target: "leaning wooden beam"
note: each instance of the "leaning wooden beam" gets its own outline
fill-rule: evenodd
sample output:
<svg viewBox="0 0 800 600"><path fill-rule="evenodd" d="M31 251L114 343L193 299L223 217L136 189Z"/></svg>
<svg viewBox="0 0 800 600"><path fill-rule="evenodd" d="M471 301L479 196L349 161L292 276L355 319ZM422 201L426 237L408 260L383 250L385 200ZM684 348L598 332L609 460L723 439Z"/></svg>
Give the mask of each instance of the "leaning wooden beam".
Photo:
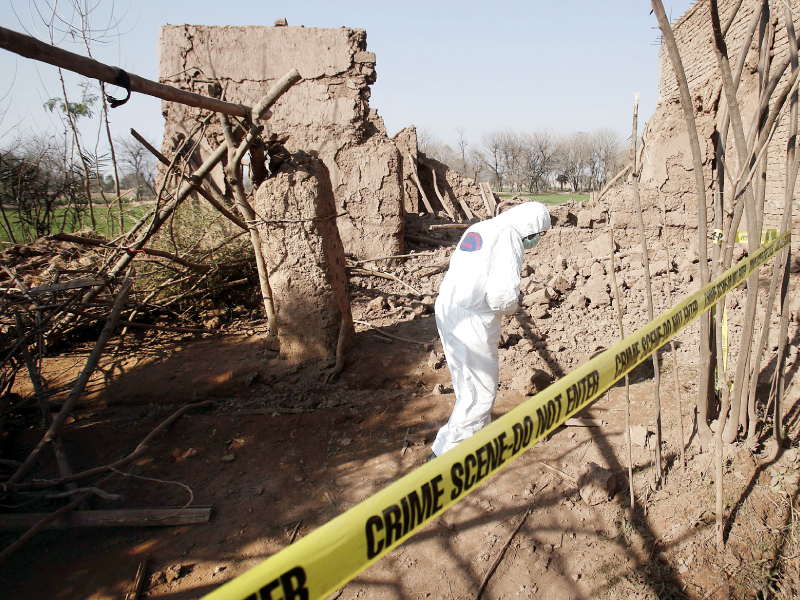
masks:
<svg viewBox="0 0 800 600"><path fill-rule="evenodd" d="M612 188L615 183L629 171L632 167L634 163L628 163L619 173L612 178L600 192L596 198L596 202L602 199L607 192Z"/></svg>
<svg viewBox="0 0 800 600"><path fill-rule="evenodd" d="M408 152L407 157L410 168L410 174L412 179L419 189L425 207L429 214L434 214L434 211L421 184L418 174L416 163Z"/></svg>
<svg viewBox="0 0 800 600"><path fill-rule="evenodd" d="M10 479L9 484L18 482L33 469L47 444L53 441L58 435L60 430L78 399L82 394L99 361L100 357L118 322L120 313L127 299L133 281L130 272L122 285L110 317L106 325L103 329L82 371L63 406L48 428L46 433L28 457Z"/></svg>
<svg viewBox="0 0 800 600"><path fill-rule="evenodd" d="M437 182L436 171L433 165L421 161L420 164L424 164L431 170L432 174L432 178L434 190L442 206L452 220L455 220L457 211L454 206L451 208L448 203L446 203L444 198L440 192L438 188Z"/></svg>
<svg viewBox="0 0 800 600"><path fill-rule="evenodd" d="M107 510L91 510L76 512L66 518L54 520L47 524L47 529L63 529L81 527L144 527L204 524L209 522L212 508L209 506L205 507L179 508L181 507ZM20 514L6 514L0 515L0 531L10 531L30 528L48 515L44 513L24 513Z"/></svg>
<svg viewBox="0 0 800 600"><path fill-rule="evenodd" d="M257 131L253 127L237 148L234 148L235 141L229 120L226 115L220 113L219 117L223 126L223 132L228 150L228 161L224 170L227 178L232 187L237 207L243 219L249 223L249 235L256 262L262 299L268 320L270 334L274 339L272 350L278 350L278 327L276 311L268 271L261 244L261 237L255 223L256 214L246 197L243 186L240 169L242 157L256 138Z"/></svg>
<svg viewBox="0 0 800 600"><path fill-rule="evenodd" d="M479 183L479 187L484 205L487 212L487 218L492 218L494 215L494 209L492 204L490 204L483 186L483 182Z"/></svg>
<svg viewBox="0 0 800 600"><path fill-rule="evenodd" d="M190 182L195 186L195 190L222 214L238 226L246 230L247 228L246 224L234 214L225 208L225 206L214 197L213 193L204 188L201 183ZM170 162L167 158L132 128L131 127L130 132L134 138L138 141L160 161L164 165L169 166Z"/></svg>
<svg viewBox="0 0 800 600"><path fill-rule="evenodd" d="M89 58L56 47L15 31L0 27L0 47L25 57L66 69L84 76L110 84L124 87L124 71L116 67L109 66ZM153 96L164 100L177 102L187 105L235 116L246 119L250 118L250 109L240 104L233 104L151 81L133 74L128 74L130 91Z"/></svg>
<svg viewBox="0 0 800 600"><path fill-rule="evenodd" d="M484 197L484 201L488 204L488 208L491 208L490 217L496 216L497 206L494 199L494 195L488 182L481 182L479 185L481 192Z"/></svg>

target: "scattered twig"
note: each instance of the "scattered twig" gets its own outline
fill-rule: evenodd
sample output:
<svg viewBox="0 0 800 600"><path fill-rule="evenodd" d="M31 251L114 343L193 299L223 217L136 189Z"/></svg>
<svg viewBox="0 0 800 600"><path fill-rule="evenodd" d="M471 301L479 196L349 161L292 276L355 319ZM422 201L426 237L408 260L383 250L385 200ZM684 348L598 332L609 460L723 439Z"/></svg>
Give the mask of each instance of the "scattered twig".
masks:
<svg viewBox="0 0 800 600"><path fill-rule="evenodd" d="M302 523L302 520L298 521L294 528L290 538L289 545L290 545L294 542L299 531L300 527Z"/></svg>
<svg viewBox="0 0 800 600"><path fill-rule="evenodd" d="M111 314L99 337L97 342L71 392L60 411L53 421L43 437L22 465L10 479L9 483L17 483L34 467L46 445L55 439L78 399L82 394L89 380L96 368L103 351L115 328L133 282L130 270L128 275L123 283Z"/></svg>
<svg viewBox="0 0 800 600"><path fill-rule="evenodd" d="M373 276L395 281L410 289L415 295L422 296L423 294L410 285L406 283L396 276L390 273L385 273L377 271L360 268L351 268L350 270L352 274L360 275Z"/></svg>
<svg viewBox="0 0 800 600"><path fill-rule="evenodd" d="M561 477L565 480L573 484L577 485L577 479L558 469L548 464L543 461L538 462L545 467Z"/></svg>
<svg viewBox="0 0 800 600"><path fill-rule="evenodd" d="M126 600L139 600L143 590L149 559L149 555L139 564L131 592L126 596Z"/></svg>
<svg viewBox="0 0 800 600"><path fill-rule="evenodd" d="M357 320L353 320L354 323L367 326L374 330L378 334L386 337L392 339L409 343L425 346L427 345L427 343L387 333L379 329L374 325L368 322L364 321Z"/></svg>
<svg viewBox="0 0 800 600"><path fill-rule="evenodd" d="M449 224L438 224L430 225L428 228L429 231L434 231L454 229L455 230L468 229L473 223L451 223Z"/></svg>
<svg viewBox="0 0 800 600"><path fill-rule="evenodd" d="M396 259L403 258L412 258L430 256L435 256L435 251L425 251L421 252L395 255L385 256L367 259L353 261L354 265L357 265L384 260Z"/></svg>
<svg viewBox="0 0 800 600"><path fill-rule="evenodd" d="M478 589L474 597L474 600L479 600L490 578L496 569L513 539L519 531L527 518L532 512L534 506L530 506L525 512L517 526L508 538L484 576ZM548 484L546 483L534 494L534 500L537 494L546 488Z"/></svg>

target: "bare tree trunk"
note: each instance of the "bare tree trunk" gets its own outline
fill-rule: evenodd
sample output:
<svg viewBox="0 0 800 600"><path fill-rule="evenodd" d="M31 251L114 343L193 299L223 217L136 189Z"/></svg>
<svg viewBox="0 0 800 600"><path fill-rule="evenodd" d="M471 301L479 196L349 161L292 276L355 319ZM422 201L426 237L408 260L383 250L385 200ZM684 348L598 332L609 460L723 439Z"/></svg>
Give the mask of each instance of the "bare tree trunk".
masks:
<svg viewBox="0 0 800 600"><path fill-rule="evenodd" d="M712 28L714 35L714 48L721 74L733 130L740 171L744 171L748 162L749 154L741 118L737 96L727 54L727 47L723 38L719 18L717 0L711 0L710 5ZM732 442L737 436L739 424L738 419L747 359L752 338L753 323L755 316L757 296L758 269L748 278L747 289L747 298L741 343L741 348L746 354L740 352L734 377L734 389L731 399L730 415L722 439L727 443ZM757 223L754 198L750 186L743 188L744 206L747 218L748 241L750 253L756 252L760 238L756 229Z"/></svg>
<svg viewBox="0 0 800 600"><path fill-rule="evenodd" d="M689 137L693 160L693 167L697 192L698 222L698 246L701 286L706 285L709 281L707 242L707 209L703 171L703 160L694 115L694 109L687 81L676 42L661 0L651 0L651 5L656 15L679 85L682 107ZM702 446L706 447L713 435L708 425L708 407L710 399L711 366L710 337L710 316L707 311L700 316L700 368L697 403L697 417L698 433Z"/></svg>
<svg viewBox="0 0 800 600"><path fill-rule="evenodd" d="M790 273L791 246L782 252L780 259L783 263L781 287L781 315L779 333L779 345L777 357L777 388L773 420L773 433L776 444L776 451L780 452L782 441L782 411L785 389L786 346L788 341L789 301L788 288ZM792 203L798 172L799 161L796 150L798 110L798 94L796 90L791 94L790 107L790 127L787 148L787 164L786 168L787 178L781 233L788 231L792 223ZM793 75L798 69L798 46L792 18L792 11L788 6L784 6L784 16L786 24Z"/></svg>

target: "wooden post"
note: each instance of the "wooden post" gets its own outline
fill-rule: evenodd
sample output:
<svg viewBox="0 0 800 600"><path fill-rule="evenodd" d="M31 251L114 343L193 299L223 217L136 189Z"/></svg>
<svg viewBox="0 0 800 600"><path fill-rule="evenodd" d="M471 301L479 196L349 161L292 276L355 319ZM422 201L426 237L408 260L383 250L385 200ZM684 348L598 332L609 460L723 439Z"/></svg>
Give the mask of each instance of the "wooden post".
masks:
<svg viewBox="0 0 800 600"><path fill-rule="evenodd" d="M652 322L654 318L654 308L651 277L649 267L649 262L647 238L643 218L643 213L638 188L637 149L638 108L639 96L638 91L635 96L635 103L633 115L633 128L631 140L630 161L632 168L632 178L633 194L637 216L638 227L640 233L646 289L648 322ZM661 441L662 437L660 395L660 367L657 350L652 353L652 359L654 370L654 396L655 452L655 482L656 486L660 485L662 472L661 457Z"/></svg>

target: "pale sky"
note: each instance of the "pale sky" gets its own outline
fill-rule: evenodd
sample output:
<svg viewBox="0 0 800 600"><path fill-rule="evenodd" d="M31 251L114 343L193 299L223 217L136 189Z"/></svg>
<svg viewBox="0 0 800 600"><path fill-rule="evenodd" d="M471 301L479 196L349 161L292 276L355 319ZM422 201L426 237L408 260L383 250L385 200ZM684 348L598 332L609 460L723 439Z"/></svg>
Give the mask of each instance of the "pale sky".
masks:
<svg viewBox="0 0 800 600"><path fill-rule="evenodd" d="M463 127L471 144L479 144L481 134L494 129L532 130L546 128L557 133L612 128L624 138L629 137L634 93L640 92L640 124L652 115L657 99L658 28L647 0L617 0L439 1L363 1L297 0L292 2L227 0L179 2L168 0L71 0L96 7L93 26L103 28L110 6L120 21L119 34L93 49L94 58L149 79L157 79L157 31L162 24L245 25L272 25L278 17L286 17L290 26L363 28L367 31L368 50L377 53L377 81L372 87L371 105L383 117L390 136L409 124L428 130L445 142L455 143L457 128ZM0 148L17 132L61 129L58 118L41 108L47 99L61 94L56 69L0 49ZM160 100L135 94L127 104L110 112L113 135L126 135L130 126L159 144L163 129ZM6 28L33 33L30 14L37 6L46 13L54 0L6 0L0 4L0 23ZM675 21L693 2L687 0L663 1L668 15ZM79 99L78 76L68 74L68 91L73 101ZM56 39L56 46L84 54L86 50L69 39ZM82 128L84 136L97 137L97 124L86 122ZM67 0L58 0L63 13L71 12Z"/></svg>

